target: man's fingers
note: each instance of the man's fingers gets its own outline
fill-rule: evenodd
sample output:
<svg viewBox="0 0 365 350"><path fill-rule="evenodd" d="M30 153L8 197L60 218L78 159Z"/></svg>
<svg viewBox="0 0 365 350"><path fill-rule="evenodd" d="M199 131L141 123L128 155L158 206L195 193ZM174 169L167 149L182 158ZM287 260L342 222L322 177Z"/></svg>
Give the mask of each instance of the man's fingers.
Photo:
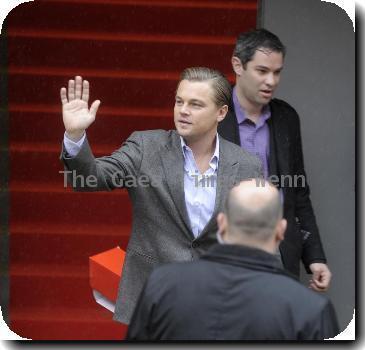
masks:
<svg viewBox="0 0 365 350"><path fill-rule="evenodd" d="M322 280L322 275L320 271L315 271L313 274L312 278L312 282L315 283L316 286L321 287L323 283Z"/></svg>
<svg viewBox="0 0 365 350"><path fill-rule="evenodd" d="M60 93L61 101L63 105L67 103L68 103L67 97L66 95L67 93L66 88L62 87L60 91Z"/></svg>
<svg viewBox="0 0 365 350"><path fill-rule="evenodd" d="M82 87L82 77L78 76L76 76L75 79L75 98L77 99L81 99L81 97L82 91L81 93Z"/></svg>
<svg viewBox="0 0 365 350"><path fill-rule="evenodd" d="M68 85L68 100L71 101L75 99L75 81L73 80L69 80Z"/></svg>
<svg viewBox="0 0 365 350"><path fill-rule="evenodd" d="M327 283L321 280L313 280L313 282L316 286L317 287L321 289L326 288Z"/></svg>
<svg viewBox="0 0 365 350"><path fill-rule="evenodd" d="M100 100L97 100L93 102L90 108L90 112L93 116L95 118L97 111L101 102Z"/></svg>
<svg viewBox="0 0 365 350"><path fill-rule="evenodd" d="M318 263L314 263L310 265L310 268L313 274L312 273L312 278L310 281L310 288L311 288L317 291L322 292L326 291L329 287L330 282L331 278L331 273L326 264Z"/></svg>
<svg viewBox="0 0 365 350"><path fill-rule="evenodd" d="M86 102L88 102L89 98L89 82L86 80L83 81L82 96L82 100Z"/></svg>
<svg viewBox="0 0 365 350"><path fill-rule="evenodd" d="M321 278L321 272L319 271L313 271L312 280L314 282L319 281Z"/></svg>
<svg viewBox="0 0 365 350"><path fill-rule="evenodd" d="M328 279L323 278L323 276L319 276L319 278L314 278L309 281L310 283L310 288L320 292L326 291L328 289L329 281Z"/></svg>
<svg viewBox="0 0 365 350"><path fill-rule="evenodd" d="M322 292L326 290L321 288L320 288L313 283L312 282L309 286L309 288L313 290L318 292Z"/></svg>

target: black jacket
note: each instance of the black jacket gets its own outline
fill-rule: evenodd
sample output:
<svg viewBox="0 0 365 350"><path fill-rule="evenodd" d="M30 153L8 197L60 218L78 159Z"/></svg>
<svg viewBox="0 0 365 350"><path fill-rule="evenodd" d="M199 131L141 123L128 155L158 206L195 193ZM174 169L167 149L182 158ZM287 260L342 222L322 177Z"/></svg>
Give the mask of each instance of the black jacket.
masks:
<svg viewBox="0 0 365 350"><path fill-rule="evenodd" d="M299 276L301 258L308 273L310 271L308 267L311 263L318 262L327 263L321 242L318 228L310 199L310 192L304 168L299 116L291 106L282 100L274 99L270 102L271 116L268 121L270 136L269 174L272 179L285 179L282 185L284 196L284 216L288 222L288 225L284 241L280 244L280 249L284 267L292 273ZM232 103L225 119L219 124L218 131L221 136L237 145L241 145L237 121ZM292 187L290 184L288 174L292 180ZM294 187L296 177L298 186ZM301 186L304 178L305 186Z"/></svg>
<svg viewBox="0 0 365 350"><path fill-rule="evenodd" d="M217 244L198 260L193 262L164 265L154 270L150 276L141 295L128 330L127 340L321 340L335 336L339 332L335 313L332 304L327 298L312 291L301 284L278 266L277 259L272 255L261 250L235 245L221 245Z"/></svg>

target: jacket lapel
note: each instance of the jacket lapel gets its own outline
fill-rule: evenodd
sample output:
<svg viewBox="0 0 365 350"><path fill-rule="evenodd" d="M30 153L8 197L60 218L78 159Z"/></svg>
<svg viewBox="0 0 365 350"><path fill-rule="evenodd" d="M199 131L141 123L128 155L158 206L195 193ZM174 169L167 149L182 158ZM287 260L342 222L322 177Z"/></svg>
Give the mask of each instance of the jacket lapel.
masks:
<svg viewBox="0 0 365 350"><path fill-rule="evenodd" d="M271 112L271 116L269 124L270 132L270 158L269 167L270 175L275 175L279 176L282 175L289 174L288 164L289 154L289 136L288 125L283 122L282 114L281 113L274 101L270 104Z"/></svg>
<svg viewBox="0 0 365 350"><path fill-rule="evenodd" d="M273 119L272 117L267 121L269 128L269 165L268 163L269 169L269 176L275 175L279 174L277 162L277 158L276 141L276 134L274 130L275 128L275 122L274 124Z"/></svg>
<svg viewBox="0 0 365 350"><path fill-rule="evenodd" d="M179 136L173 131L167 143L161 147L160 155L164 170L166 180L171 197L177 210L178 214L182 221L184 226L184 230L191 239L193 236L190 226L190 222L185 204L184 183L184 160Z"/></svg>

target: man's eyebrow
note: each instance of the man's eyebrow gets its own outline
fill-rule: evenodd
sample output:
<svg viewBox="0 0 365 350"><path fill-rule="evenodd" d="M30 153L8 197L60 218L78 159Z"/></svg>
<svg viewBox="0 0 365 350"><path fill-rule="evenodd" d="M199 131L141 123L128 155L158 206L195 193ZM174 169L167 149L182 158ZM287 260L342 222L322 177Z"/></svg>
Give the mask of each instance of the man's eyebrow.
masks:
<svg viewBox="0 0 365 350"><path fill-rule="evenodd" d="M190 102L194 102L203 103L205 102L199 99L191 99Z"/></svg>
<svg viewBox="0 0 365 350"><path fill-rule="evenodd" d="M269 70L269 67L262 65L257 65L256 68L258 69L262 69ZM283 70L283 66L282 66L275 71L279 71Z"/></svg>
<svg viewBox="0 0 365 350"><path fill-rule="evenodd" d="M191 99L187 101L190 103L199 103L204 104L206 103L202 100L194 98ZM175 94L175 99L179 99L183 100L182 99L180 96L176 95Z"/></svg>

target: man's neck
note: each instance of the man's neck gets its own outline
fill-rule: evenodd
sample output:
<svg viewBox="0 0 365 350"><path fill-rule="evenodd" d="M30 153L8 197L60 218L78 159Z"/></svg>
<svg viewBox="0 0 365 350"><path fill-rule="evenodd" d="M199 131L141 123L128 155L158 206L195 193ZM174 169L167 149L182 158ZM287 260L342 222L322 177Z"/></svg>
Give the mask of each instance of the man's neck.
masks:
<svg viewBox="0 0 365 350"><path fill-rule="evenodd" d="M266 241L268 242L263 242L252 239L240 237L238 237L234 235L229 235L229 234L224 237L224 242L230 244L242 245L245 246L253 248L260 249L268 253L273 254L275 253L276 249L276 243L271 240Z"/></svg>
<svg viewBox="0 0 365 350"><path fill-rule="evenodd" d="M192 150L197 166L199 170L202 174L209 168L209 164L212 157L215 151L216 143L216 133L210 136L206 136L197 140L185 140L186 145Z"/></svg>
<svg viewBox="0 0 365 350"><path fill-rule="evenodd" d="M252 121L256 124L259 119L261 114L264 107L263 105L255 104L254 104L250 102L241 94L240 93L238 88L235 89L238 101L242 109L243 108L244 109L246 117Z"/></svg>
<svg viewBox="0 0 365 350"><path fill-rule="evenodd" d="M184 139L186 144L192 151L195 157L209 156L212 157L214 153L215 149L216 139L216 134L212 134L214 135L206 136L206 137L195 140L190 140Z"/></svg>

